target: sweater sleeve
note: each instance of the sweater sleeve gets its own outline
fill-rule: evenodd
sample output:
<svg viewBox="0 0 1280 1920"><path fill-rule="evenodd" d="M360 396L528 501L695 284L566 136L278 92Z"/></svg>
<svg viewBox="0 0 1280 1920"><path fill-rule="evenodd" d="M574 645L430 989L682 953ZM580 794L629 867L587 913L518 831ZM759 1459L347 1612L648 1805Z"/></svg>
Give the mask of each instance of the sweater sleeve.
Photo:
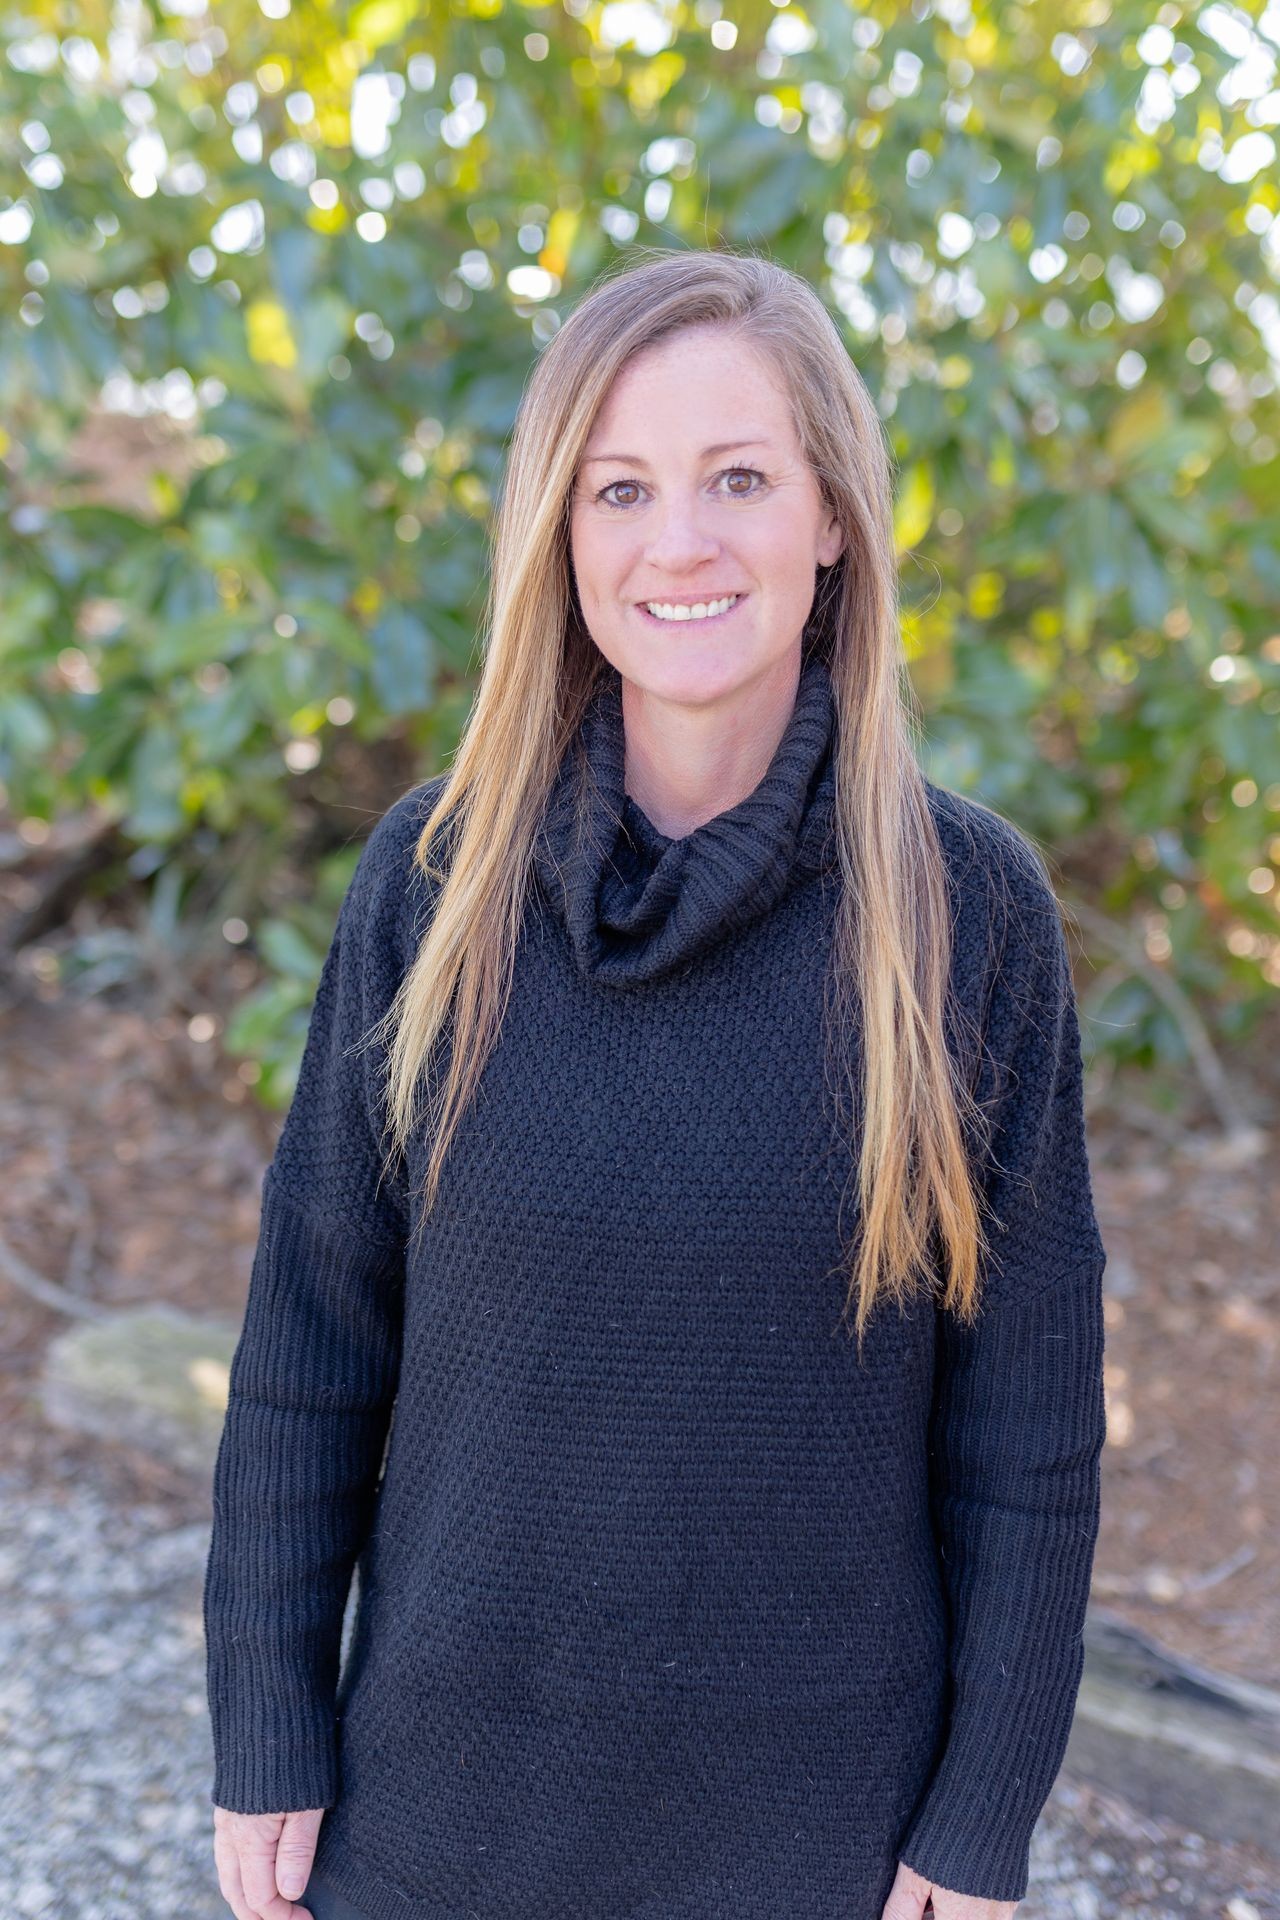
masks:
<svg viewBox="0 0 1280 1920"><path fill-rule="evenodd" d="M993 1252L984 1272L984 1310L971 1328L940 1312L929 1442L931 1502L950 1614L949 1717L944 1747L898 1851L905 1864L947 1890L1002 1901L1020 1901L1028 1886L1030 1839L1065 1752L1083 1666L1082 1634L1100 1515L1100 1457L1104 1442L1102 1275L1106 1259L1093 1208L1084 1129L1081 1045L1068 953L1052 888L1023 874L1012 891L1003 960L990 999L981 1087L994 1085L984 1192L996 1219L987 1223Z"/></svg>
<svg viewBox="0 0 1280 1920"><path fill-rule="evenodd" d="M409 872L406 800L381 818L361 852L318 983L296 1089L262 1186L260 1225L243 1325L231 1364L229 1401L213 1475L213 1526L202 1596L214 1759L213 1803L236 1812L277 1812L330 1806L336 1798L335 1696L343 1619L353 1567L365 1538L398 1378L407 1212L404 1182L384 1173L380 1155L379 1069L386 1050L358 1044L391 1003L400 975L398 939Z"/></svg>

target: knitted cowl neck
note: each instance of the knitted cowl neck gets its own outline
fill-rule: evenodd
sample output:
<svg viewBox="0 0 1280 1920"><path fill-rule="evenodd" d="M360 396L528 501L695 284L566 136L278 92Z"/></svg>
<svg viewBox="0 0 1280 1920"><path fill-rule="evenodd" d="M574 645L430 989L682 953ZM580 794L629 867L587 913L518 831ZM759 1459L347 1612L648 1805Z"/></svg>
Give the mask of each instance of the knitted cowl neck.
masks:
<svg viewBox="0 0 1280 1920"><path fill-rule="evenodd" d="M535 869L565 923L578 971L598 982L621 987L637 986L688 965L715 944L769 911L798 880L823 870L834 811L834 697L827 665L815 655L802 664L795 704L769 767L755 789L742 800L678 839L662 834L624 789L625 746L621 674L609 662L557 773L534 849Z"/></svg>

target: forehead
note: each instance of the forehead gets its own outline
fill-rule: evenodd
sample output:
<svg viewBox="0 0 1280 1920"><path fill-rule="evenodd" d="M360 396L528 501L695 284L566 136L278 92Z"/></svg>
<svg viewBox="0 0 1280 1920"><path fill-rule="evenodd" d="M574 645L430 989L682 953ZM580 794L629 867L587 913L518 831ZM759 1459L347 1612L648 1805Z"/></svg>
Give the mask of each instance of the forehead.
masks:
<svg viewBox="0 0 1280 1920"><path fill-rule="evenodd" d="M789 398L753 344L722 329L689 327L636 351L618 370L596 413L583 450L584 463L614 459L637 465L645 454L676 452L691 459L705 459L748 448L781 452L795 447Z"/></svg>

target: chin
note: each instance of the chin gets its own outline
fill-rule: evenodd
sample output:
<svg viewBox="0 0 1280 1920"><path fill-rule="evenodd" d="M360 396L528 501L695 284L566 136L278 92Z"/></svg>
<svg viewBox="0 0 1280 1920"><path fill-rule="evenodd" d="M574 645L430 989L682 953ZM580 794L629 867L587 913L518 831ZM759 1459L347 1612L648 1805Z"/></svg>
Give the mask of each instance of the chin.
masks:
<svg viewBox="0 0 1280 1920"><path fill-rule="evenodd" d="M620 672L641 691L657 699L690 706L706 706L732 698L755 681L767 663L759 663L738 655L708 657L693 650L660 660L651 654L642 659L633 655L618 663Z"/></svg>

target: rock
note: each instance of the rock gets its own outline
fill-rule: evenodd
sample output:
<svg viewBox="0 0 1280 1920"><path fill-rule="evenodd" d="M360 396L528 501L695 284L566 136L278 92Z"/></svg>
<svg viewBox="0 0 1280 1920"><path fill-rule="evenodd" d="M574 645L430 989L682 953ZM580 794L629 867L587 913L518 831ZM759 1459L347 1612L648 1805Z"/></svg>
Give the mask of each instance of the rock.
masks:
<svg viewBox="0 0 1280 1920"><path fill-rule="evenodd" d="M1155 1641L1095 1602L1090 1605L1084 1631L1085 1666L1064 1767L1075 1777L1116 1795L1157 1819L1170 1819L1223 1840L1262 1848L1280 1857L1280 1696L1270 1689L1193 1663Z"/></svg>
<svg viewBox="0 0 1280 1920"><path fill-rule="evenodd" d="M40 1382L43 1411L51 1423L148 1451L202 1478L211 1472L226 1411L230 1366L239 1328L225 1321L193 1316L164 1302L122 1310L104 1319L77 1323L50 1343Z"/></svg>

